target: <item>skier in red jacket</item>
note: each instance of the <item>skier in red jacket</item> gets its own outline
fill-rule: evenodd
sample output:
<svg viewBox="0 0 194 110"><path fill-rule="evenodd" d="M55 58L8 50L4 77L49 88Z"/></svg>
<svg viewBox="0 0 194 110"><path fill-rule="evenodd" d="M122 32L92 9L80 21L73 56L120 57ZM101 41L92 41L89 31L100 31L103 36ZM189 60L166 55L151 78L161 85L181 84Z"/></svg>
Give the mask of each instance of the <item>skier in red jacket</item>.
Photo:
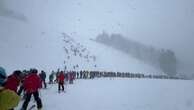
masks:
<svg viewBox="0 0 194 110"><path fill-rule="evenodd" d="M58 80L58 92L60 92L61 91L61 87L62 87L62 91L65 91L64 90L64 80L65 78L64 73L65 72L61 71L58 76L57 78Z"/></svg>
<svg viewBox="0 0 194 110"><path fill-rule="evenodd" d="M14 73L9 76L8 77L5 83L4 88L7 89L8 89L15 92L17 95L17 89L20 84L22 73L21 71L17 70L13 72ZM14 110L14 108L10 109L8 110Z"/></svg>
<svg viewBox="0 0 194 110"><path fill-rule="evenodd" d="M5 86L3 86L7 89L9 89L17 93L17 89L20 83L22 76L22 72L18 70L14 71L12 75L8 76L7 81L6 79Z"/></svg>
<svg viewBox="0 0 194 110"><path fill-rule="evenodd" d="M25 78L23 83L24 89L26 92L26 98L23 104L22 109L22 110L26 110L29 102L30 102L31 96L32 95L34 96L35 102L36 100L38 110L41 110L42 106L42 102L39 96L39 92L38 91L40 87L41 89L41 80L37 73L38 73L38 70L36 69L31 69L30 74L25 77L27 78Z"/></svg>

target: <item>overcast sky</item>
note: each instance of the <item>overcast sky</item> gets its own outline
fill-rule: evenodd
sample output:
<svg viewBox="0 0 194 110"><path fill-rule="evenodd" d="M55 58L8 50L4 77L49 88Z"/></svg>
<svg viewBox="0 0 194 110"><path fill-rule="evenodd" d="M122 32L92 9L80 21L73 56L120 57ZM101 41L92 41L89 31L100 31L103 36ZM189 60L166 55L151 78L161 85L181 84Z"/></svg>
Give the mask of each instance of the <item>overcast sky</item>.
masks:
<svg viewBox="0 0 194 110"><path fill-rule="evenodd" d="M53 41L58 42L54 36L61 35L57 33L65 32L68 33L73 33L84 38L93 38L95 37L104 30L110 33L120 33L129 38L138 41L147 45L152 45L158 48L168 48L174 50L176 54L182 65L180 66L185 66L184 72L193 72L194 62L194 48L193 50L194 44L194 0L4 0L0 0L0 47L1 51L5 52L5 47L9 45L13 50L18 51L15 47L15 43L21 46L27 46L22 42L28 42L28 49L32 43L32 45L37 44L37 49L42 43L38 42L40 37L38 36L45 34L50 34L44 37L52 37L48 41L43 43L50 43L48 42ZM55 48L54 47L51 43L51 47ZM59 55L61 50L59 49ZM6 14L4 13L9 12Z"/></svg>

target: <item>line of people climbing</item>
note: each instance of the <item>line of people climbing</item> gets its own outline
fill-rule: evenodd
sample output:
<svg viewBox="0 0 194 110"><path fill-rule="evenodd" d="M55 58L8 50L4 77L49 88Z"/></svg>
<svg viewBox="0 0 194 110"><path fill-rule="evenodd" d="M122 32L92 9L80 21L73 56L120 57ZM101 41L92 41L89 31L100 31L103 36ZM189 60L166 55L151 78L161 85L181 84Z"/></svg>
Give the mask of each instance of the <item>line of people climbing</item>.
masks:
<svg viewBox="0 0 194 110"><path fill-rule="evenodd" d="M71 77L71 75L73 79L72 80L75 79L86 79L103 78L109 77L112 78L141 78L158 79L179 79L186 80L187 78L179 76L172 76L166 75L162 74L164 75L157 74L159 75L155 74L146 74L140 73L124 72L115 72L99 71L89 71L84 70L80 71L68 71L64 72L64 74L69 76L71 80ZM57 72L52 71L52 72L49 77L50 82L51 82L52 84L53 80L55 74L57 78Z"/></svg>

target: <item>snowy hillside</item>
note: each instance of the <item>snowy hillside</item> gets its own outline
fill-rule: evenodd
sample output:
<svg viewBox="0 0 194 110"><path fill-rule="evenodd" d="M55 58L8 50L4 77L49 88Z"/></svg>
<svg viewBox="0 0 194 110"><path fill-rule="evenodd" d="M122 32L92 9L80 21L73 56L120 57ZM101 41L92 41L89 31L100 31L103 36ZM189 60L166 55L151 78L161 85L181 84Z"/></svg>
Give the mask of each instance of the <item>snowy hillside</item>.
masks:
<svg viewBox="0 0 194 110"><path fill-rule="evenodd" d="M68 69L73 69L73 66L78 64L80 66L76 70L86 69L87 70L115 71L127 72L140 72L152 74L157 73L161 73L161 70L157 70L150 66L131 57L116 50L107 47L101 44L91 41L89 37L84 37L76 35L72 35L69 37L75 41L71 43L75 45L75 46L79 44L84 46L87 50L86 54L93 56L97 59L94 61L88 61L72 54L70 54L70 58L68 61L67 58L68 54L65 51L64 47L67 48L71 45L66 44L63 38L62 32L40 31L39 29L35 29L32 31L27 28L30 25L16 21L3 19L2 22L3 22L11 27L0 30L5 36L1 37L0 44L1 56L0 58L1 62L1 66L5 67L9 73L16 69L28 69L34 67L45 70L45 71L49 72L53 69L56 70L57 68L64 69L65 64ZM8 30L12 30L11 35ZM65 59L66 63L64 64Z"/></svg>
<svg viewBox="0 0 194 110"><path fill-rule="evenodd" d="M194 81L170 80L157 80L149 79L151 80L143 79L115 79L103 78L105 79L83 80L76 80L74 85L66 85L66 93L57 93L57 85L49 85L48 89L41 90L41 97L43 100L43 110L194 110L194 93L193 95ZM32 105L33 101L29 104ZM22 102L20 102L21 107ZM19 110L20 106L19 108L15 110Z"/></svg>
<svg viewBox="0 0 194 110"><path fill-rule="evenodd" d="M82 69L91 70L111 71L130 72L140 72L152 74L157 73L161 73L160 70L157 70L150 66L131 57L118 51L92 41L88 38L82 39L81 37L75 38L78 36L71 36L77 46L78 42L86 48L87 52L84 52L90 55L95 56L95 62L94 59L88 61L85 59L79 57L72 54L69 55L66 52L64 48L69 48L67 47L71 45L67 45L64 41L63 37L60 33L52 32L36 33L38 37L33 38L31 34L19 32L13 32L14 36L12 35L7 37L1 38L0 44L1 54L0 61L1 59L1 65L5 67L9 73L16 69L28 69L34 67L45 70L45 71L49 72L53 69L56 70L57 68L64 69L64 66L67 66L67 69L73 69L73 66L78 64L80 66L75 70L84 70ZM20 29L26 30L25 25L21 25ZM0 31L7 34L10 32L3 30ZM70 58L67 60L68 55ZM64 61L66 61L65 63L64 65ZM13 43L18 42L15 44Z"/></svg>
<svg viewBox="0 0 194 110"><path fill-rule="evenodd" d="M94 71L90 73L87 71L78 73L79 78L86 78L84 79L76 79L74 84L65 86L66 93L58 93L57 84L48 84L47 89L41 89L40 94L43 104L43 110L194 110L194 81L190 80L172 80L172 78L165 76L161 70L155 68L146 63L147 57L145 57L146 60L139 60L115 49L110 46L106 46L91 40L96 38L99 34L105 31L109 33L119 33L128 38L143 44L142 49L147 45L151 45L155 48L161 48L173 50L181 62L177 71L182 73L179 79L192 79L190 78L184 78L185 73L190 74L194 71L194 51L191 51L193 46L194 39L193 34L194 24L193 20L194 16L193 10L194 4L192 0L188 1L184 0L97 0L0 0L0 66L4 67L9 76L16 69L24 70L23 69L37 68L39 71L44 70L47 74L47 81L52 70L56 71L57 69L64 70L64 69L77 71L84 70ZM108 72L105 74L99 74L93 79L87 79L87 78L94 78L95 70ZM23 100L21 100L18 107L13 110L20 110ZM108 71L118 72L116 78L114 73L110 73L110 79ZM151 74L155 75L143 75L138 73ZM30 105L34 104L33 97ZM153 78L161 78L159 79L151 79ZM68 76L71 80L71 75ZM121 72L128 72L126 74Z"/></svg>
<svg viewBox="0 0 194 110"><path fill-rule="evenodd" d="M160 71L140 61L136 60L136 59L114 49L95 42L91 40L87 39L83 39L82 37L72 36L66 35L68 34L63 33L64 39L64 45L65 55L66 57L64 58L65 62L66 67L67 65L67 70L73 70L71 69L80 70L95 70L102 71L129 72L137 72L153 74L157 74L161 73ZM77 38L76 40L73 38ZM75 66L78 65L77 67Z"/></svg>
<svg viewBox="0 0 194 110"><path fill-rule="evenodd" d="M149 73L151 74L157 73L161 73L161 70L157 70L150 66L146 64L119 52L111 48L106 47L89 40L91 38L95 38L98 32L89 31L86 32L83 27L76 28L84 22L78 18L74 18L66 12L65 15L65 20L63 15L61 15L62 10L59 9L64 8L63 4L67 3L71 6L75 6L78 8L84 8L74 1L69 2L65 1L55 2L51 0L45 1L46 0L41 1L37 0L27 2L23 0L17 1L12 1L10 5L8 1L4 1L4 4L6 4L6 9L13 10L16 12L24 14L27 20L23 21L8 17L0 16L0 23L1 25L0 34L4 36L0 36L0 50L1 54L0 59L0 65L6 68L7 72L10 73L16 69L25 69L36 68L44 70L47 72L51 72L51 70L57 70L57 68L64 69L66 65L68 69L73 69L73 66L79 64L79 68L75 68L78 70L82 69L91 70L114 71L124 71ZM76 57L71 53L69 60L67 59L68 55L65 51L64 47L68 47L70 45L65 44L62 33L67 33L71 38L75 40L75 46L78 44L83 45L87 50L86 54L96 57L96 61L88 61L82 58ZM19 4L24 3L23 7L21 10ZM81 19L84 16L80 15ZM89 24L88 27L86 29L90 28ZM101 32L102 30L97 29ZM57 8L52 6L57 6ZM66 61L66 64L63 62ZM42 10L41 12L38 10Z"/></svg>

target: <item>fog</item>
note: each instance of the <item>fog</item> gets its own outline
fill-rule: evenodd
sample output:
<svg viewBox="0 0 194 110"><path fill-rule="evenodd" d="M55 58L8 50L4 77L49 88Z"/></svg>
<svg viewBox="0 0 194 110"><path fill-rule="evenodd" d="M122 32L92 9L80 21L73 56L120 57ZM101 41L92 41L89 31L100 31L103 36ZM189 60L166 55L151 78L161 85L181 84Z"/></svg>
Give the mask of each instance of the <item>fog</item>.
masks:
<svg viewBox="0 0 194 110"><path fill-rule="evenodd" d="M178 73L177 75L177 70L179 70L179 67L176 65L179 65L179 63L174 52L172 50L168 49L167 50L163 49L157 49L152 46L147 46L138 42L131 40L127 38L120 34L116 34L114 33L110 35L108 33L104 32L103 33L98 35L96 39L93 40L104 45L105 45L113 48L123 53L127 54L127 55L139 60L139 61L144 62L149 65L162 71L163 71L164 74L168 74L170 76L180 75L182 73Z"/></svg>
<svg viewBox="0 0 194 110"><path fill-rule="evenodd" d="M159 48L170 49L174 51L180 63L180 68L179 72L190 74L194 71L194 58L193 60L194 53L193 48L194 36L194 1L192 0L121 0L52 0L4 0L0 0L0 31L1 35L0 39L0 46L4 47L9 45L10 47L14 47L15 43L19 43L19 47L26 46L23 42L29 42L27 47L30 47L29 44L36 44L39 46L43 44L38 41L39 37L35 37L40 33L44 34L44 32L48 33L52 33L53 36L65 31L67 33L72 34L72 33L83 38L94 38L100 33L104 30L109 33L119 33L129 38L146 45L154 46L155 48ZM42 43L47 43L56 38L52 37L49 41ZM13 42L18 40L16 39L20 39L20 42ZM24 50L16 50L21 52ZM25 29L21 28L25 26ZM37 53L42 50L38 50Z"/></svg>
<svg viewBox="0 0 194 110"><path fill-rule="evenodd" d="M25 16L22 14L18 13L13 10L11 10L7 8L6 7L3 1L0 1L0 16L6 17L18 20L25 21L27 20Z"/></svg>

